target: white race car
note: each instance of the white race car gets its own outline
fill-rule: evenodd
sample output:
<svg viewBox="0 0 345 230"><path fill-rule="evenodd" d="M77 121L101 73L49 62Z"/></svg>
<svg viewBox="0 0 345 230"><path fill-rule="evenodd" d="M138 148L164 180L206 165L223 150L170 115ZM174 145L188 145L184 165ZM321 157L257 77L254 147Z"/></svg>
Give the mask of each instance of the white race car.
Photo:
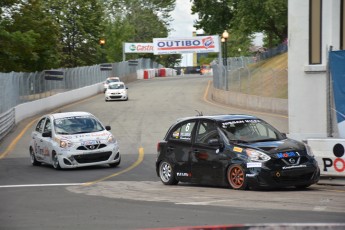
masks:
<svg viewBox="0 0 345 230"><path fill-rule="evenodd" d="M118 77L108 77L104 83L103 82L104 89L104 91L105 93L108 88L108 85L114 82L120 82L120 78Z"/></svg>
<svg viewBox="0 0 345 230"><path fill-rule="evenodd" d="M128 93L127 91L128 87L122 82L113 82L108 85L108 88L105 93L105 101L114 100L123 100L127 101L128 99Z"/></svg>
<svg viewBox="0 0 345 230"><path fill-rule="evenodd" d="M112 127L108 126L103 126L101 122L93 115L87 112L67 112L61 113L47 114L40 118L31 135L30 148L29 146L31 162L35 167L44 163L52 165L55 169L66 168L72 168L107 164L112 167L117 167L120 163L121 159L118 142L109 131Z"/></svg>

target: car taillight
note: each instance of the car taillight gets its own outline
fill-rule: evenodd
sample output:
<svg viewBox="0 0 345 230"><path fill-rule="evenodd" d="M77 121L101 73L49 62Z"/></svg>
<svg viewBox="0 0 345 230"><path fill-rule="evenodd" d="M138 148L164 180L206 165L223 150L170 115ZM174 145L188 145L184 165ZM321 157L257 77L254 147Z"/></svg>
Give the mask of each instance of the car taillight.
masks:
<svg viewBox="0 0 345 230"><path fill-rule="evenodd" d="M160 152L160 143L158 141L157 146L157 152Z"/></svg>

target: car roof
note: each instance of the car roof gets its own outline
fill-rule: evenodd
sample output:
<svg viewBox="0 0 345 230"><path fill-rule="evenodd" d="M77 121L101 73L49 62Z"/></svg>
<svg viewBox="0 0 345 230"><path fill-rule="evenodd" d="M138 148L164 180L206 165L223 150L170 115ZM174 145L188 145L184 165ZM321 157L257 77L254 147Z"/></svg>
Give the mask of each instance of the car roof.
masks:
<svg viewBox="0 0 345 230"><path fill-rule="evenodd" d="M58 119L67 117L80 116L93 116L92 114L88 112L79 111L77 112L66 112L56 113L50 114L54 119Z"/></svg>
<svg viewBox="0 0 345 230"><path fill-rule="evenodd" d="M105 80L119 79L119 77L109 77Z"/></svg>
<svg viewBox="0 0 345 230"><path fill-rule="evenodd" d="M204 115L188 117L181 118L177 120L178 123L184 121L192 119L207 119L217 121L221 121L219 122L233 120L254 119L260 119L256 117L257 116L242 114L222 114L218 115L208 115L204 116Z"/></svg>
<svg viewBox="0 0 345 230"><path fill-rule="evenodd" d="M110 82L109 85L113 85L118 84L116 85L120 84L124 85L124 82Z"/></svg>

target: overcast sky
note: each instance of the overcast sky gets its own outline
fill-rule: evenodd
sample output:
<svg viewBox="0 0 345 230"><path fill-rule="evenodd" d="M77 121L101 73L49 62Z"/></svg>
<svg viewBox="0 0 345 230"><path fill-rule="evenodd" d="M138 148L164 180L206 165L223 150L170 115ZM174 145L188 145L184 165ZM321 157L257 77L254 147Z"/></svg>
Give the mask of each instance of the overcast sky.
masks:
<svg viewBox="0 0 345 230"><path fill-rule="evenodd" d="M176 5L175 9L172 13L172 17L174 20L171 24L173 31L170 32L169 37L188 37L192 36L193 31L196 31L194 27L193 28L193 23L197 18L197 16L191 14L191 4L190 0L176 0Z"/></svg>

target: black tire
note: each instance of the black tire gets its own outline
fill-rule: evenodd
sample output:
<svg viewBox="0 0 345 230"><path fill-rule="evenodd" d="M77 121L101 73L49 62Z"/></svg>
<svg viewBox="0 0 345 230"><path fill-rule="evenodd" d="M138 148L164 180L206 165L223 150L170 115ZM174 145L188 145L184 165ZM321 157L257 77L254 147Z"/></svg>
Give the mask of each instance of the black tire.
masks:
<svg viewBox="0 0 345 230"><path fill-rule="evenodd" d="M52 158L52 164L54 168L54 169L59 170L61 169L61 167L58 160L57 154L54 152L53 151Z"/></svg>
<svg viewBox="0 0 345 230"><path fill-rule="evenodd" d="M30 148L30 156L31 162L33 166L40 166L41 164L41 162L37 161L36 157L35 156L34 152L32 148Z"/></svg>
<svg viewBox="0 0 345 230"><path fill-rule="evenodd" d="M227 175L227 179L231 187L236 190L244 190L248 189L247 181L246 179L246 175L245 171L242 166L235 164L236 165L232 165L228 168Z"/></svg>
<svg viewBox="0 0 345 230"><path fill-rule="evenodd" d="M298 185L294 187L297 189L305 189L311 186L313 184L305 184L303 185Z"/></svg>
<svg viewBox="0 0 345 230"><path fill-rule="evenodd" d="M114 163L110 163L109 166L112 168L116 167L120 164L121 160L121 157L118 162Z"/></svg>
<svg viewBox="0 0 345 230"><path fill-rule="evenodd" d="M164 160L159 164L159 176L163 184L168 185L174 185L178 184L178 180L175 178L174 174L175 174L172 166L168 161Z"/></svg>

